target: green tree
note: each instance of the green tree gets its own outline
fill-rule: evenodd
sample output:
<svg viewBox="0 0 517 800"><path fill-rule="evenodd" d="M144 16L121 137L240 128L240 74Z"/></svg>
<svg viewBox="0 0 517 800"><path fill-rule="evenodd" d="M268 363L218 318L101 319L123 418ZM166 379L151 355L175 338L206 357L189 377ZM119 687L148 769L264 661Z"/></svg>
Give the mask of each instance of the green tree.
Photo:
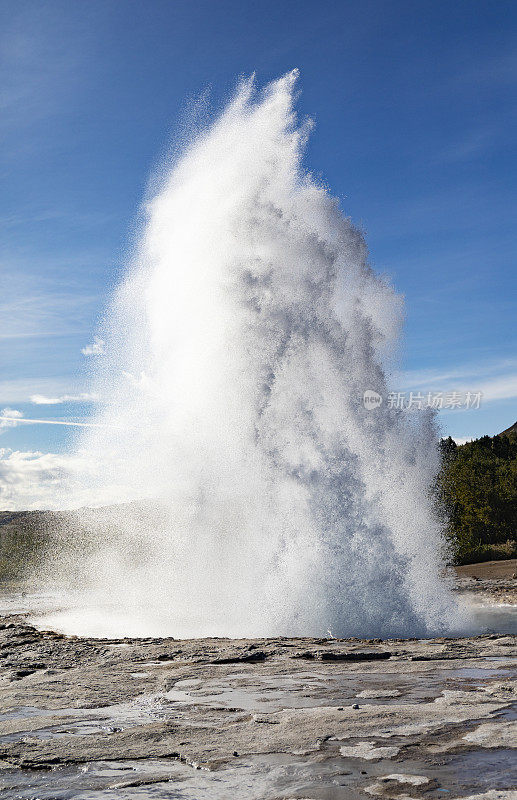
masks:
<svg viewBox="0 0 517 800"><path fill-rule="evenodd" d="M458 563L517 556L517 434L510 433L492 437L486 436L458 447L450 437L441 441L442 466L437 482L438 505L446 521L446 534L453 558Z"/></svg>

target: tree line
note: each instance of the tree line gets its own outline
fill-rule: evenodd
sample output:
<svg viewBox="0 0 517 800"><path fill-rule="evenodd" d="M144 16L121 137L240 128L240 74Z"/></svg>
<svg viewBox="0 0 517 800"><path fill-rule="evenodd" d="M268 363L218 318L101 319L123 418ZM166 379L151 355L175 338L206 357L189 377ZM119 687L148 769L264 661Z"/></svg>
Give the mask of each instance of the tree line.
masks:
<svg viewBox="0 0 517 800"><path fill-rule="evenodd" d="M473 563L487 560L517 557L517 425L494 437L484 436L474 441L459 445L450 437L441 440L442 466L436 482L435 492L438 511L445 524L445 533L451 558L455 564Z"/></svg>

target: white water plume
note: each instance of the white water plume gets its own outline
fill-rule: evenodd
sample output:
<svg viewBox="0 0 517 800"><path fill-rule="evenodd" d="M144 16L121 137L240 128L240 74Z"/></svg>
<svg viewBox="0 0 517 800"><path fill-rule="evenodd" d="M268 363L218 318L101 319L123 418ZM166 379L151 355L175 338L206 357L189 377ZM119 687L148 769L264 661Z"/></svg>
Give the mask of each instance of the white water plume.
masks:
<svg viewBox="0 0 517 800"><path fill-rule="evenodd" d="M401 299L368 265L364 236L343 215L336 200L300 164L310 125L299 125L293 110L294 71L257 93L251 80L241 84L233 100L209 129L198 135L166 171L159 189L146 208L146 222L132 264L109 309L101 335L106 344L93 389L106 400L79 447L100 468L97 480L91 479L91 493L109 491L123 505L74 517L75 535L89 541L84 553L63 566L82 590L80 602L114 634L200 636L336 635L357 636L421 635L461 629L462 615L440 575L442 567L440 529L432 514L429 487L438 464L437 436L432 419L424 413L409 415L382 406L366 410L362 394L370 389L387 398L383 360L398 339ZM68 626L77 630L77 612L71 611Z"/></svg>

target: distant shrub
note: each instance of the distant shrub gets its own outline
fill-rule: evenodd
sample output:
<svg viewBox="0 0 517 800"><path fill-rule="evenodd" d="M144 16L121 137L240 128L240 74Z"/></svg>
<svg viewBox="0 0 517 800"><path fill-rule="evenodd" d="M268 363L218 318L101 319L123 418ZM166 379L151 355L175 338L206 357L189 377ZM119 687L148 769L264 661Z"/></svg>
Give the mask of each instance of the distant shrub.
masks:
<svg viewBox="0 0 517 800"><path fill-rule="evenodd" d="M0 512L0 581L16 580L26 576L42 556L48 541L48 534L45 527L42 523L42 515L38 512L24 512L18 513Z"/></svg>

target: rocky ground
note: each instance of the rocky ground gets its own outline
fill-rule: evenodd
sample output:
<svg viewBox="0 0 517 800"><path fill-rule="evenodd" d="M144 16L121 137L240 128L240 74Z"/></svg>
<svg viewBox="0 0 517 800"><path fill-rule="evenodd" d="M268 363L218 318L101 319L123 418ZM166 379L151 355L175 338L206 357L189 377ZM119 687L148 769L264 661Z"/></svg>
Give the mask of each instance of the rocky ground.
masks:
<svg viewBox="0 0 517 800"><path fill-rule="evenodd" d="M500 561L492 561L469 565L460 566L455 568L458 578L457 585L459 590L468 592L481 601L498 604L504 603L517 606L517 559L509 559Z"/></svg>
<svg viewBox="0 0 517 800"><path fill-rule="evenodd" d="M1 698L0 733L0 788L6 798L84 798L169 798L231 800L298 798L336 800L362 798L482 798L488 800L517 798L517 725L516 636L495 633L462 639L402 640L269 639L259 640L88 639L35 630L24 615L13 614L2 619L0 631ZM479 583L463 575L464 585Z"/></svg>

